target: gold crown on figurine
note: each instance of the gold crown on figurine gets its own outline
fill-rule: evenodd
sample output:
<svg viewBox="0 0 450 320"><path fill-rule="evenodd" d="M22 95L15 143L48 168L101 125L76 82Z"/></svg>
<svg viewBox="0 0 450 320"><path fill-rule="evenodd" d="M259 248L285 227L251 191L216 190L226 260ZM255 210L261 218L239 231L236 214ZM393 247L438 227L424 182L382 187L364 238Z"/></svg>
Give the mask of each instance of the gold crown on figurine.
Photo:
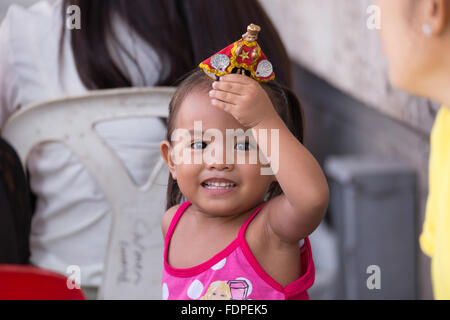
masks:
<svg viewBox="0 0 450 320"><path fill-rule="evenodd" d="M255 41L258 39L258 35L261 30L260 26L256 25L252 23L247 28L247 33L246 33L242 36L245 41L247 39L245 38L249 38L252 39L247 41Z"/></svg>

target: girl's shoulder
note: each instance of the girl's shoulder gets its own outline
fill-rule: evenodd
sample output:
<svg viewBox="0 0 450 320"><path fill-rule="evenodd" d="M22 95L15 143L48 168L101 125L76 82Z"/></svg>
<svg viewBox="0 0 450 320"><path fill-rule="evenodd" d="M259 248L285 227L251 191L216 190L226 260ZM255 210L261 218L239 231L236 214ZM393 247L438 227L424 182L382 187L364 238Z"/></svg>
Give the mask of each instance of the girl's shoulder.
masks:
<svg viewBox="0 0 450 320"><path fill-rule="evenodd" d="M181 205L182 204L178 204L174 206L173 206L167 210L164 214L162 218L161 226L163 235L165 237L168 230L170 226L171 222L177 211Z"/></svg>

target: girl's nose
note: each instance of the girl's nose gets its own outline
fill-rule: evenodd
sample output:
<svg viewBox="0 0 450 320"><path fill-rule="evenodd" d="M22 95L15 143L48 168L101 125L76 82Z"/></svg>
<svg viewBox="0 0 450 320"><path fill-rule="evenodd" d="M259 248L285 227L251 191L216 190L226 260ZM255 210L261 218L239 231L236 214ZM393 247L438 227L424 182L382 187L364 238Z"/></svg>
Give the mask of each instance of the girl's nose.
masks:
<svg viewBox="0 0 450 320"><path fill-rule="evenodd" d="M222 171L231 171L234 167L234 165L233 164L229 164L221 162L222 163L213 163L207 164L207 168L210 169L214 169Z"/></svg>
<svg viewBox="0 0 450 320"><path fill-rule="evenodd" d="M207 157L209 158L205 159L206 166L208 169L212 169L228 171L233 169L234 168L234 164L230 163L226 163L224 155L222 158L222 155L218 154L217 156Z"/></svg>

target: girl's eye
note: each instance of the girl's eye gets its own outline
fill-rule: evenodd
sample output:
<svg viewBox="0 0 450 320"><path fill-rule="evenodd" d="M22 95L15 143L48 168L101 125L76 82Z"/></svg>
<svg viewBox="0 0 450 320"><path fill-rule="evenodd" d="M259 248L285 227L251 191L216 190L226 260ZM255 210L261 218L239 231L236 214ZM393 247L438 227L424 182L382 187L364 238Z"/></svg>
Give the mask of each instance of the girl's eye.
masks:
<svg viewBox="0 0 450 320"><path fill-rule="evenodd" d="M204 149L208 146L207 145L206 143L201 141L198 141L193 143L192 142L191 147L193 149L195 149L199 150Z"/></svg>
<svg viewBox="0 0 450 320"><path fill-rule="evenodd" d="M248 142L239 142L235 145L235 149L239 151L246 151L250 149L250 143Z"/></svg>

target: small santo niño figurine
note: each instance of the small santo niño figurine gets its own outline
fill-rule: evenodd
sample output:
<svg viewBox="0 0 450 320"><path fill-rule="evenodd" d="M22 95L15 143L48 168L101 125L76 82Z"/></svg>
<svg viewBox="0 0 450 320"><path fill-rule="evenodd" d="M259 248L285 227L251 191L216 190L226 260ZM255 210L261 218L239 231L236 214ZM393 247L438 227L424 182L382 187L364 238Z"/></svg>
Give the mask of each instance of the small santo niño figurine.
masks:
<svg viewBox="0 0 450 320"><path fill-rule="evenodd" d="M236 72L244 74L247 72L254 79L260 82L265 82L273 80L275 76L272 65L263 52L257 42L259 32L262 31L260 27L254 24L250 24L247 28L247 32L243 35L241 39L226 47L201 63L199 67L203 69L206 75L216 82L220 76Z"/></svg>

